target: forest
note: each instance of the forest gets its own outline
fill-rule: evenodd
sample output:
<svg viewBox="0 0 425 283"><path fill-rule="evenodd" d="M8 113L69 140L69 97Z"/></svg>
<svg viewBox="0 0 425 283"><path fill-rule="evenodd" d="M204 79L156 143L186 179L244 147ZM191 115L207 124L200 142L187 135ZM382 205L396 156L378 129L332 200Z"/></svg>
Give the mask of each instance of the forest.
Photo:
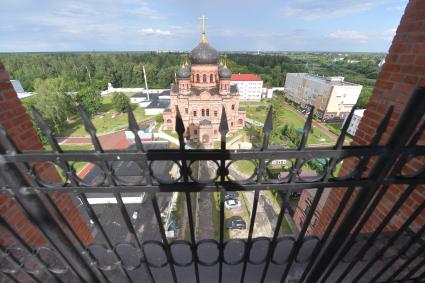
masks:
<svg viewBox="0 0 425 283"><path fill-rule="evenodd" d="M144 86L142 66L145 66L149 88L167 88L174 80L174 74L179 65L183 62L186 53L127 52L82 52L78 53L0 53L0 60L5 66L12 79L20 80L26 91L35 91L36 80L44 80L54 78L63 78L62 91L76 92L88 86L100 90L106 89L107 83L111 82L114 87L139 87ZM360 107L364 107L367 102L379 71L378 64L385 55L383 54L295 53L258 54L239 53L228 53L226 61L234 73L255 73L263 78L265 86L283 86L287 72L307 72L327 76L337 75L345 77L347 81L363 84L364 88L358 103Z"/></svg>

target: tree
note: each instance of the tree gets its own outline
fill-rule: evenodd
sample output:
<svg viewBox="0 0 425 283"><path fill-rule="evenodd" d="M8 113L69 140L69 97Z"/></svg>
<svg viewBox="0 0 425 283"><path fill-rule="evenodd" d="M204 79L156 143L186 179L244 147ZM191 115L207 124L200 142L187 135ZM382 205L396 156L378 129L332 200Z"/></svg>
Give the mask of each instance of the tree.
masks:
<svg viewBox="0 0 425 283"><path fill-rule="evenodd" d="M88 113L92 114L96 113L100 110L102 103L102 98L100 92L95 88L91 86L87 86L89 87L82 88L75 96L75 101L79 103Z"/></svg>
<svg viewBox="0 0 425 283"><path fill-rule="evenodd" d="M35 106L39 111L45 120L48 125L52 130L55 134L59 134L65 127L67 123L67 118L71 111L72 105L71 105L69 97L66 96L64 89L64 78L50 78L45 80L37 79L34 84L34 89L37 94L35 97Z"/></svg>
<svg viewBox="0 0 425 283"><path fill-rule="evenodd" d="M117 112L127 112L127 109L128 105L130 102L129 98L123 93L113 93L112 99L112 103L114 108Z"/></svg>

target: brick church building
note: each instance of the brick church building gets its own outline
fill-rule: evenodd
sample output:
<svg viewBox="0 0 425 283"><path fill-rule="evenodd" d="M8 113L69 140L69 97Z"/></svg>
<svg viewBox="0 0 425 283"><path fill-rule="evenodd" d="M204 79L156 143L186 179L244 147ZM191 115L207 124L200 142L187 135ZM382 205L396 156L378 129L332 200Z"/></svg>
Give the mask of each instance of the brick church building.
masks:
<svg viewBox="0 0 425 283"><path fill-rule="evenodd" d="M219 55L217 51L207 43L205 32L203 31L201 41L198 46L191 51L189 56L190 64L186 61L176 73L176 84L171 84L170 99L170 107L163 112L164 130L174 130L177 110L178 107L186 129L185 135L188 140L208 144L220 139L220 134L218 130L223 107L225 108L230 132L244 128L246 112L239 110L239 102L240 96L236 86L230 86L232 71L224 64L219 63Z"/></svg>

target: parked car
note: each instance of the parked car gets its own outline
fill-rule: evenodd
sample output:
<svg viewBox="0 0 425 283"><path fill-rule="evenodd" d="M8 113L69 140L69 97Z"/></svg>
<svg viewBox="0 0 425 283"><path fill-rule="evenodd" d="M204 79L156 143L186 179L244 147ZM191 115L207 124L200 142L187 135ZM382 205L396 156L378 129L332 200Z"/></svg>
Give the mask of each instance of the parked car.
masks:
<svg viewBox="0 0 425 283"><path fill-rule="evenodd" d="M239 196L239 193L237 192L226 192L225 196L225 200L235 199L237 200Z"/></svg>
<svg viewBox="0 0 425 283"><path fill-rule="evenodd" d="M246 224L242 217L238 216L234 216L226 220L226 228L229 229L246 229Z"/></svg>
<svg viewBox="0 0 425 283"><path fill-rule="evenodd" d="M241 204L239 200L231 199L225 201L225 207L230 209L233 208L240 208L241 206Z"/></svg>

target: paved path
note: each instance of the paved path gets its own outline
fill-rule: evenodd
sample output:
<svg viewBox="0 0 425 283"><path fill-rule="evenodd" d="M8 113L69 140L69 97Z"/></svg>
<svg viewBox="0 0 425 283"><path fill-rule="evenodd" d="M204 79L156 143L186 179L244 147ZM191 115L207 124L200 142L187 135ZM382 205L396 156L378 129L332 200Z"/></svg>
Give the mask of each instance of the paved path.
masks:
<svg viewBox="0 0 425 283"><path fill-rule="evenodd" d="M264 127L264 123L261 122L253 119L248 118L244 119L247 120L245 121L256 126L263 127Z"/></svg>

